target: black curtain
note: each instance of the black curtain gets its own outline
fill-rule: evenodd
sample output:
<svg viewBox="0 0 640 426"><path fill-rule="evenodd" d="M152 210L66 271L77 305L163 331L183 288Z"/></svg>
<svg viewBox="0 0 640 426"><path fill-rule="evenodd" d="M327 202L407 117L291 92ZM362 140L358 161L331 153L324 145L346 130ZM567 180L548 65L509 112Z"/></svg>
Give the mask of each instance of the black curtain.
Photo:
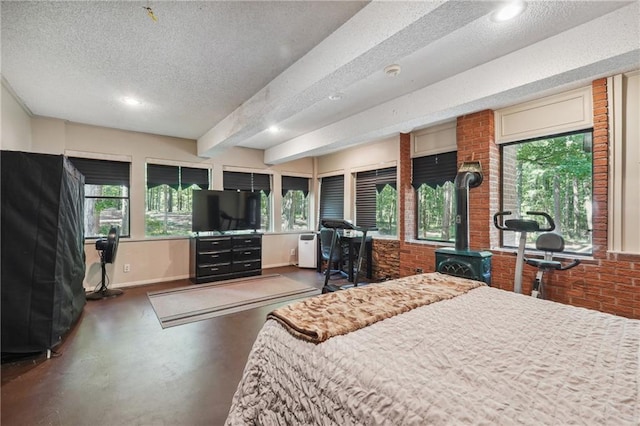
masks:
<svg viewBox="0 0 640 426"><path fill-rule="evenodd" d="M415 189L419 188L423 183L433 188L444 185L447 181L454 182L457 171L457 151L445 153L428 156L413 158L412 165L413 178L412 179L412 185Z"/></svg>
<svg viewBox="0 0 640 426"><path fill-rule="evenodd" d="M68 157L72 164L85 176L85 184L100 185L121 185L129 187L130 163L118 161L89 159L73 157Z"/></svg>
<svg viewBox="0 0 640 426"><path fill-rule="evenodd" d="M147 164L147 188L153 188L165 184L176 190L180 187L180 172L179 167L167 165Z"/></svg>
<svg viewBox="0 0 640 426"><path fill-rule="evenodd" d="M184 189L189 187L192 185L198 185L199 189L205 190L209 189L209 169L197 168L181 167L181 188Z"/></svg>
<svg viewBox="0 0 640 426"><path fill-rule="evenodd" d="M285 196L289 190L299 190L303 191L305 198L309 192L309 178L300 177L282 176L282 196Z"/></svg>
<svg viewBox="0 0 640 426"><path fill-rule="evenodd" d="M223 171L223 188L226 190L234 190L257 191L263 190L267 196L269 195L271 190L270 181L270 175L268 174Z"/></svg>

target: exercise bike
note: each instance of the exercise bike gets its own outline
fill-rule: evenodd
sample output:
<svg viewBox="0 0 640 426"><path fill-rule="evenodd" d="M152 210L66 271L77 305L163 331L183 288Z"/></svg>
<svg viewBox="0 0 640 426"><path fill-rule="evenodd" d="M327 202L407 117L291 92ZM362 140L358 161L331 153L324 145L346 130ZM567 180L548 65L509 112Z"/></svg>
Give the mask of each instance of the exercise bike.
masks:
<svg viewBox="0 0 640 426"><path fill-rule="evenodd" d="M502 217L511 215L510 211L494 213L494 224L499 230L520 232L520 237L516 261L516 266L514 280L514 292L522 294L522 281L523 265L527 264L536 267L537 271L530 296L544 299L544 272L556 270L562 271L570 269L580 264L580 260L576 259L565 265L558 261L553 261L553 253L564 252L564 240L562 236L552 232L555 228L555 224L552 218L545 212L525 212L529 216L538 216L544 218L545 222L542 226L537 220L524 218L510 219L504 219L503 225L498 222ZM528 232L541 232L536 241L536 249L543 251L544 255L543 259L534 258L530 259L524 256Z"/></svg>

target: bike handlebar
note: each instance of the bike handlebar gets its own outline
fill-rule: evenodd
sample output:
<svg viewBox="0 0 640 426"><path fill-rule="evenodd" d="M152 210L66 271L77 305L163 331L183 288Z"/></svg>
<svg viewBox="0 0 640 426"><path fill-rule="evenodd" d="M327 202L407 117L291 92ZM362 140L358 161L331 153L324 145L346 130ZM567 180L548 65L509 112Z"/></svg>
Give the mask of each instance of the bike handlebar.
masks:
<svg viewBox="0 0 640 426"><path fill-rule="evenodd" d="M548 227L542 227L540 228L540 232L549 232L554 230L555 229L555 225L554 221L550 215L544 212L540 212L530 211L525 213L528 215L537 216L541 216L545 218L546 222L548 225Z"/></svg>
<svg viewBox="0 0 640 426"><path fill-rule="evenodd" d="M544 217L545 221L548 226L539 228L538 232L549 232L555 230L555 225L554 221L550 215L544 212L527 211L525 215L536 216L540 216ZM514 230L498 222L498 219L504 216L511 215L512 211L505 211L501 212L494 213L494 223L495 227L501 230Z"/></svg>
<svg viewBox="0 0 640 426"><path fill-rule="evenodd" d="M571 263L563 266L558 269L562 271L573 268L573 267L577 266L582 262L578 259L574 259Z"/></svg>
<svg viewBox="0 0 640 426"><path fill-rule="evenodd" d="M511 215L511 211L504 211L502 212L498 212L494 214L494 223L495 227L501 230L509 230L507 227L498 223L498 218L505 216Z"/></svg>

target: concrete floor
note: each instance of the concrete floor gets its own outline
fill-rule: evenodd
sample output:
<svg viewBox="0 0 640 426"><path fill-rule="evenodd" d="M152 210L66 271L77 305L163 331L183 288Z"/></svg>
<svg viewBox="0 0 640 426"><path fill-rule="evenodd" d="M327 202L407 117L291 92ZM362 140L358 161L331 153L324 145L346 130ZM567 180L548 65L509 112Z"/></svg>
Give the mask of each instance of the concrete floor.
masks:
<svg viewBox="0 0 640 426"><path fill-rule="evenodd" d="M162 329L147 297L147 292L187 285L189 281L185 280L126 289L124 295L114 298L88 302L77 324L56 349L56 356L48 360L42 354L2 364L1 411L0 423L6 425L223 425L250 350L268 312L287 302L166 329ZM322 287L324 277L313 269L284 267L266 270L262 273L279 273L295 280Z"/></svg>

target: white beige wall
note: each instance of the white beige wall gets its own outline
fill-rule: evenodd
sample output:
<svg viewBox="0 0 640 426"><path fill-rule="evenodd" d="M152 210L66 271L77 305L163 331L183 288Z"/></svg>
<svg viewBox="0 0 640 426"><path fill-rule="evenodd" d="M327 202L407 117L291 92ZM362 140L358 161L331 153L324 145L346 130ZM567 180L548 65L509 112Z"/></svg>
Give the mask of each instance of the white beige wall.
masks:
<svg viewBox="0 0 640 426"><path fill-rule="evenodd" d="M284 173L313 177L313 160L303 159L275 166L266 166L263 162L263 151L232 147L221 156L214 158L201 158L196 156L196 141L66 122L62 120L47 118L32 118L33 138L31 151L40 153L86 155L94 158L104 156L108 158L123 157L131 161L131 196L130 200L131 238L122 238L115 264L108 266L111 285L116 288L186 278L189 274L189 238L145 238L145 165L147 161L167 161L212 167L213 189L222 189L222 173L224 169L255 171L272 174L274 185L274 207L273 216L279 224L281 191L280 176ZM298 233L273 233L264 235L262 264L264 268L293 264L297 260L289 253L297 247ZM92 240L84 246L87 257L87 272L84 286L91 290L100 280L100 269L98 256ZM123 273L123 263L131 264L131 272Z"/></svg>
<svg viewBox="0 0 640 426"><path fill-rule="evenodd" d="M32 138L31 125L31 117L25 110L13 95L9 89L7 89L3 83L1 86L0 98L1 96L0 139L0 149L16 151L31 151Z"/></svg>

